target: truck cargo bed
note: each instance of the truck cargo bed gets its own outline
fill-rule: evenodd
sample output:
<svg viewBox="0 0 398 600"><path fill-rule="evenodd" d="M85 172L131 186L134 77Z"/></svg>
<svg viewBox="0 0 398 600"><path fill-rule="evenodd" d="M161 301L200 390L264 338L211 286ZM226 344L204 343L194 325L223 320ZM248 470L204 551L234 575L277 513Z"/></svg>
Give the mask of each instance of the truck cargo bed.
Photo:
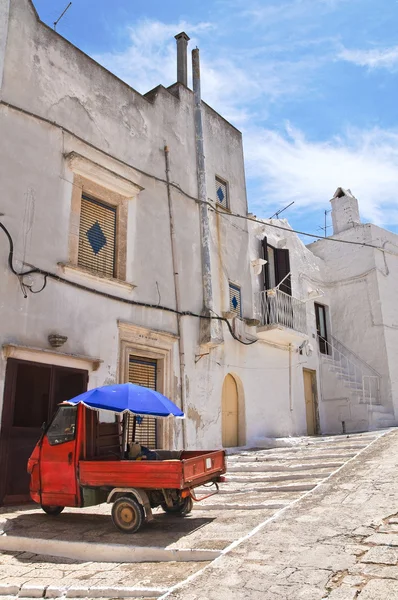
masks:
<svg viewBox="0 0 398 600"><path fill-rule="evenodd" d="M78 478L81 486L98 487L132 487L148 489L182 489L190 487L194 487L213 480L224 473L226 469L225 462L225 451L185 451L180 454L180 458L153 461L145 460L80 460L78 468Z"/></svg>

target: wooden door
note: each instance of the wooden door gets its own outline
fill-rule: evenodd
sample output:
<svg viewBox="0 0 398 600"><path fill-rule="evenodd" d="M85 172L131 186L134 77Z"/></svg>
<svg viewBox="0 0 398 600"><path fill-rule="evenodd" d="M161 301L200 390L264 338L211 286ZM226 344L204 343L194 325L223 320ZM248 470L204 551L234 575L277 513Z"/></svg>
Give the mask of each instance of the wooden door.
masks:
<svg viewBox="0 0 398 600"><path fill-rule="evenodd" d="M318 433L317 428L317 417L316 394L316 375L315 371L303 369L304 385L304 391L306 411L307 431L307 435L315 435Z"/></svg>
<svg viewBox="0 0 398 600"><path fill-rule="evenodd" d="M27 462L30 455L41 434L41 427L43 423L49 421L58 403L84 392L87 388L88 372L84 371L14 359L7 359L6 377L0 436L0 503L11 504L29 501L29 476L27 472Z"/></svg>
<svg viewBox="0 0 398 600"><path fill-rule="evenodd" d="M238 392L236 382L232 375L228 374L225 378L223 385L222 396L222 441L223 447L237 447L239 444L239 438L238 423L239 419L238 412Z"/></svg>

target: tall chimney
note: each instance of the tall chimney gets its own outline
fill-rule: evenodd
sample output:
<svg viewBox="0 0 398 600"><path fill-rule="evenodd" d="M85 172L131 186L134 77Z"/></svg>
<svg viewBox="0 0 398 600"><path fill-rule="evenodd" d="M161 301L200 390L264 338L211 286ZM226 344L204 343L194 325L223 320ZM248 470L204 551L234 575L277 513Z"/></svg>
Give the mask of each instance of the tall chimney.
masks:
<svg viewBox="0 0 398 600"><path fill-rule="evenodd" d="M358 201L349 189L347 191L343 188L339 187L331 200L332 212L333 234L338 234L344 231L352 228L361 223L359 212Z"/></svg>
<svg viewBox="0 0 398 600"><path fill-rule="evenodd" d="M177 82L182 84L187 87L188 81L187 54L187 48L188 42L190 38L188 36L185 32L181 32L174 37L177 41Z"/></svg>

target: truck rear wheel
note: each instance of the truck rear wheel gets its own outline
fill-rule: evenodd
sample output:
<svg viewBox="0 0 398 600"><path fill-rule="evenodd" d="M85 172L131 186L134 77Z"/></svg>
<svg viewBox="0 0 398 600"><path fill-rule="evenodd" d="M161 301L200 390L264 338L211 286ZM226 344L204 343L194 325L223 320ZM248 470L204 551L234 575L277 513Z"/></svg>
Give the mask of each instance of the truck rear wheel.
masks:
<svg viewBox="0 0 398 600"><path fill-rule="evenodd" d="M64 506L48 505L41 505L42 510L45 512L49 515L53 516L57 516L64 510Z"/></svg>
<svg viewBox="0 0 398 600"><path fill-rule="evenodd" d="M130 497L125 496L117 499L114 503L112 509L112 520L116 528L125 533L136 533L141 527L145 519L144 509L137 501Z"/></svg>
<svg viewBox="0 0 398 600"><path fill-rule="evenodd" d="M190 496L182 499L171 507L169 507L166 503L162 503L162 509L167 513L174 514L178 514L182 516L186 516L192 511L193 507L193 502Z"/></svg>

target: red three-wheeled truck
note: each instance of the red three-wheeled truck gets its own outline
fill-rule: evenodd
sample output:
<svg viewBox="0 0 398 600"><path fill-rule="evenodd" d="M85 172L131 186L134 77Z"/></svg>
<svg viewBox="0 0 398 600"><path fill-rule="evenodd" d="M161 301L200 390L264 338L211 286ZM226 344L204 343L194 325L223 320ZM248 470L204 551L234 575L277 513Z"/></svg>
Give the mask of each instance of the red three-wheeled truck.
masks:
<svg viewBox="0 0 398 600"><path fill-rule="evenodd" d="M135 427L129 427L130 419L150 415L160 417L174 416L183 418L183 413L169 400L157 392L131 384L123 384L116 386L106 386L89 391L66 403L61 404L49 425L43 425L43 433L28 462L28 471L31 476L30 491L32 499L49 515L59 515L65 507L87 507L105 502L112 503L112 521L121 532L136 533L144 522L153 520L152 509L160 506L167 512L186 515L192 510L193 503L217 492L226 470L224 451L183 451L149 450L128 439L129 431L134 436ZM99 410L112 411L123 415L115 417L114 422L101 422ZM214 490L199 499L195 494L194 488L214 483Z"/></svg>

